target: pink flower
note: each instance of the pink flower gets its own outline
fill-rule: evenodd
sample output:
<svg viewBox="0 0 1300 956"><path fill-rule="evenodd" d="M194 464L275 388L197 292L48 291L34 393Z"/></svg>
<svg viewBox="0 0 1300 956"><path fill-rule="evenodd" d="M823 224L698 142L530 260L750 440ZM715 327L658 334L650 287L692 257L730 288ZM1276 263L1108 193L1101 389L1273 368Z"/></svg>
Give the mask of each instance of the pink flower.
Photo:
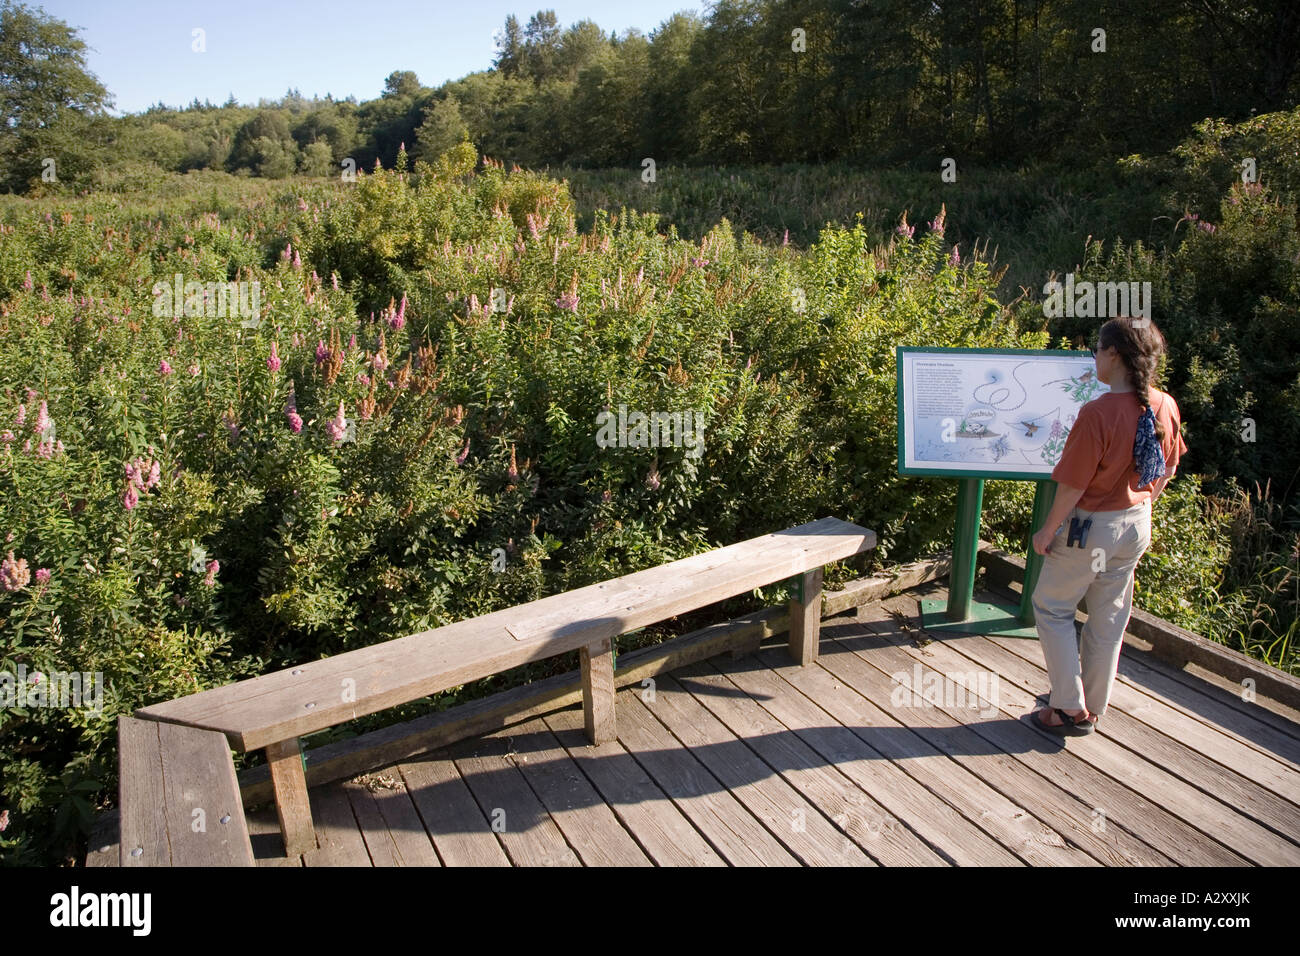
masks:
<svg viewBox="0 0 1300 956"><path fill-rule="evenodd" d="M220 570L220 564L218 560L214 559L209 561L206 567L206 574L204 580L204 584L209 587L215 586L215 578Z"/></svg>
<svg viewBox="0 0 1300 956"><path fill-rule="evenodd" d="M789 244L789 235L788 228L784 230L782 246L786 248Z"/></svg>
<svg viewBox="0 0 1300 956"><path fill-rule="evenodd" d="M123 505L125 510L129 511L135 508L139 502L139 497L134 483L129 483L122 499Z"/></svg>
<svg viewBox="0 0 1300 956"><path fill-rule="evenodd" d="M237 419L232 412L223 413L222 422L227 428L231 439L238 439L240 432L240 428L237 422Z"/></svg>
<svg viewBox="0 0 1300 956"><path fill-rule="evenodd" d="M338 278L337 273L332 273L332 286L334 290L338 291Z"/></svg>
<svg viewBox="0 0 1300 956"><path fill-rule="evenodd" d="M291 408L285 413L290 427L293 433L300 434L303 426L303 418L297 413L296 409Z"/></svg>
<svg viewBox="0 0 1300 956"><path fill-rule="evenodd" d="M160 477L160 465L159 461L137 457L134 462L124 463L125 476L129 485L141 492L148 491L159 483Z"/></svg>
<svg viewBox="0 0 1300 956"><path fill-rule="evenodd" d="M469 440L467 437L464 447L455 459L458 466L463 464L469 454L470 446Z"/></svg>
<svg viewBox="0 0 1300 956"><path fill-rule="evenodd" d="M389 326L394 330L399 330L403 328L405 324L405 311L407 303L407 297L404 295L401 301L400 306L396 312L391 314L388 321Z"/></svg>
<svg viewBox="0 0 1300 956"><path fill-rule="evenodd" d="M35 573L35 579L37 583L43 586L47 585L51 578L51 571L47 568L40 568Z"/></svg>
<svg viewBox="0 0 1300 956"><path fill-rule="evenodd" d="M296 249L293 256L292 265L295 270L301 270L302 264L298 251Z"/></svg>
<svg viewBox="0 0 1300 956"><path fill-rule="evenodd" d="M0 431L0 442L7 444L13 442L15 439L15 433L9 430Z"/></svg>
<svg viewBox="0 0 1300 956"><path fill-rule="evenodd" d="M381 353L375 355L372 361L372 365L377 373L381 373L388 367L389 363L385 356Z"/></svg>
<svg viewBox="0 0 1300 956"><path fill-rule="evenodd" d="M26 419L26 408L25 404L19 404L14 424L16 429L20 429L24 426Z"/></svg>
<svg viewBox="0 0 1300 956"><path fill-rule="evenodd" d="M36 452L37 456L44 459L49 459L53 457L56 450L55 444L51 439L47 439L38 444Z"/></svg>
<svg viewBox="0 0 1300 956"><path fill-rule="evenodd" d="M0 565L0 588L8 592L15 592L26 586L30 579L30 573L25 559L15 559L14 552L9 550L8 555Z"/></svg>
<svg viewBox="0 0 1300 956"><path fill-rule="evenodd" d="M200 373L200 366L196 363L191 363L186 371L193 377L197 377Z"/></svg>
<svg viewBox="0 0 1300 956"><path fill-rule="evenodd" d="M8 828L10 821L8 809L0 812L0 832L4 831Z"/></svg>
<svg viewBox="0 0 1300 956"><path fill-rule="evenodd" d="M369 386L371 380L367 374L361 371L357 376L357 382L364 386Z"/></svg>
<svg viewBox="0 0 1300 956"><path fill-rule="evenodd" d="M52 423L48 413L47 403L42 401L38 411L37 419L35 425L35 430L38 435L42 435L51 427Z"/></svg>
<svg viewBox="0 0 1300 956"><path fill-rule="evenodd" d="M960 264L960 258L957 244L953 246L949 260L949 266L956 269Z"/></svg>
<svg viewBox="0 0 1300 956"><path fill-rule="evenodd" d="M336 443L342 441L346 430L346 423L344 403L340 400L336 417L326 423L325 427L332 440Z"/></svg>
<svg viewBox="0 0 1300 956"><path fill-rule="evenodd" d="M158 369L158 374L163 377L166 377L171 375L173 371L166 359L160 361Z"/></svg>
<svg viewBox="0 0 1300 956"><path fill-rule="evenodd" d="M944 235L946 216L946 205L941 205L941 210L937 217L929 223L929 228L941 237Z"/></svg>
<svg viewBox="0 0 1300 956"><path fill-rule="evenodd" d="M316 364L323 364L329 357L330 351L323 339L318 339L318 343L315 350L315 358Z"/></svg>
<svg viewBox="0 0 1300 956"><path fill-rule="evenodd" d="M574 312L576 313L578 305L578 297L574 294L568 293L556 300L556 304L559 308Z"/></svg>
<svg viewBox="0 0 1300 956"><path fill-rule="evenodd" d="M645 481L646 487L653 491L657 491L661 486L657 465L652 465Z"/></svg>
<svg viewBox="0 0 1300 956"><path fill-rule="evenodd" d="M278 343L273 341L268 359L266 361L268 369L273 372L278 372L281 367L281 360L278 354Z"/></svg>

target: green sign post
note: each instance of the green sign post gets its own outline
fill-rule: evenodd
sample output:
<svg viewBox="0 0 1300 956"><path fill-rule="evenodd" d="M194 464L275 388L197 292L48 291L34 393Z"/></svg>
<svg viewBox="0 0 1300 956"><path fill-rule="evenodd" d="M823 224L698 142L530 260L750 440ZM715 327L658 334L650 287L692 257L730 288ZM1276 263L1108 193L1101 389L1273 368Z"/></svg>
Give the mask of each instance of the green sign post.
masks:
<svg viewBox="0 0 1300 956"><path fill-rule="evenodd" d="M896 347L899 473L959 478L948 601L922 600L922 620L925 630L1036 637L1032 595L1044 559L1029 545L1026 554L1026 574L1019 608L973 600L984 479L1032 480L1036 483L1030 534L1045 522L1054 499L1056 483L1049 479L1079 407L1105 389L1096 379L1092 356L1075 351Z"/></svg>

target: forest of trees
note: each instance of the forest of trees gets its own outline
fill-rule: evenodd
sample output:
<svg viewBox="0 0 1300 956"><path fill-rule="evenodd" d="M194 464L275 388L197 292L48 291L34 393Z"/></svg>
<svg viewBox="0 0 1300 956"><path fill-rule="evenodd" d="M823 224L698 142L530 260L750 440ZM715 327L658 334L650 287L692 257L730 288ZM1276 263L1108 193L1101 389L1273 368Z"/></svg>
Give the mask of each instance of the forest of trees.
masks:
<svg viewBox="0 0 1300 956"><path fill-rule="evenodd" d="M348 157L360 168L393 164L402 143L414 158L433 157L466 138L490 156L525 165L638 166L646 156L659 163L730 164L843 161L935 167L943 156L987 166L1042 161L1077 165L1172 146L1206 115L1238 120L1296 103L1300 10L1291 0L1150 0L1139 4L1070 0L718 0L704 16L676 13L647 36L633 29L614 35L588 19L563 28L552 10L505 20L493 66L430 89L411 70L394 70L376 100L305 99L297 91L254 105L194 103L115 118L104 113L108 93L94 81L41 74L41 59L21 56L19 42L84 56L84 44L75 32L20 5L0 6L0 72L7 92L1 100L0 186L21 192L40 176L42 157L58 156L61 182L87 182L95 168L135 161L177 171L209 167L267 177L337 172Z"/></svg>

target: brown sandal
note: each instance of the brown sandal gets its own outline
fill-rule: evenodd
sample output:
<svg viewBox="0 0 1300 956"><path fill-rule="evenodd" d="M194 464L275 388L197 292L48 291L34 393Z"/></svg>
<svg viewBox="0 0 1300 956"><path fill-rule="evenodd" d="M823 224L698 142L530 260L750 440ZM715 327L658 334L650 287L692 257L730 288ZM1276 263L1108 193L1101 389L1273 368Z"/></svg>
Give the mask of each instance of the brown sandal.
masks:
<svg viewBox="0 0 1300 956"><path fill-rule="evenodd" d="M1050 708L1044 708L1040 711L1035 711L1030 715L1033 722L1038 728L1057 736L1085 736L1094 732L1096 726L1091 721L1084 719L1078 719L1058 708L1052 708L1061 720L1061 724L1051 725L1044 723L1040 715L1045 710Z"/></svg>

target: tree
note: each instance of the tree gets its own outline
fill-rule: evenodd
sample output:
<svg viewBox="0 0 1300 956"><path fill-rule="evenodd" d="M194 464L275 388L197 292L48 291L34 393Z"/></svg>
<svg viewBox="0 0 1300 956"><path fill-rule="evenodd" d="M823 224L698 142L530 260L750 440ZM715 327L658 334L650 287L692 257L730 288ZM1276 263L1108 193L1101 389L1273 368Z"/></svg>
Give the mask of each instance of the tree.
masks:
<svg viewBox="0 0 1300 956"><path fill-rule="evenodd" d="M10 190L24 188L27 182L41 173L44 158L54 158L57 166L69 171L75 167L93 167L101 155L93 139L54 135L55 128L66 119L88 121L103 115L112 98L96 77L86 69L86 45L68 24L7 0L0 0L0 181Z"/></svg>
<svg viewBox="0 0 1300 956"><path fill-rule="evenodd" d="M282 157L286 155L297 157L297 146L292 137L285 116L279 110L261 110L236 131L227 165L232 172L240 168L249 168L259 175L270 175L261 171L263 165L278 171L283 165ZM265 143L274 143L277 148L268 147Z"/></svg>
<svg viewBox="0 0 1300 956"><path fill-rule="evenodd" d="M535 13L530 19L524 33L525 40L524 57L524 73L539 85L543 82L556 76L559 62L561 37L557 18L553 9Z"/></svg>
<svg viewBox="0 0 1300 956"><path fill-rule="evenodd" d="M412 71L395 71L386 78L383 96L388 97L412 98L418 95L422 88L416 74Z"/></svg>
<svg viewBox="0 0 1300 956"><path fill-rule="evenodd" d="M308 176L328 176L332 174L335 168L331 151L329 144L324 141L316 141L309 144L303 149L299 167L301 173Z"/></svg>
<svg viewBox="0 0 1300 956"><path fill-rule="evenodd" d="M522 65L524 50L524 41L522 31L516 17L512 14L507 16L504 28L497 42L498 53L493 65L503 76L515 76L519 74Z"/></svg>
<svg viewBox="0 0 1300 956"><path fill-rule="evenodd" d="M443 153L469 138L468 129L462 117L456 99L448 95L437 100L424 111L424 119L416 134L414 157L431 163Z"/></svg>

